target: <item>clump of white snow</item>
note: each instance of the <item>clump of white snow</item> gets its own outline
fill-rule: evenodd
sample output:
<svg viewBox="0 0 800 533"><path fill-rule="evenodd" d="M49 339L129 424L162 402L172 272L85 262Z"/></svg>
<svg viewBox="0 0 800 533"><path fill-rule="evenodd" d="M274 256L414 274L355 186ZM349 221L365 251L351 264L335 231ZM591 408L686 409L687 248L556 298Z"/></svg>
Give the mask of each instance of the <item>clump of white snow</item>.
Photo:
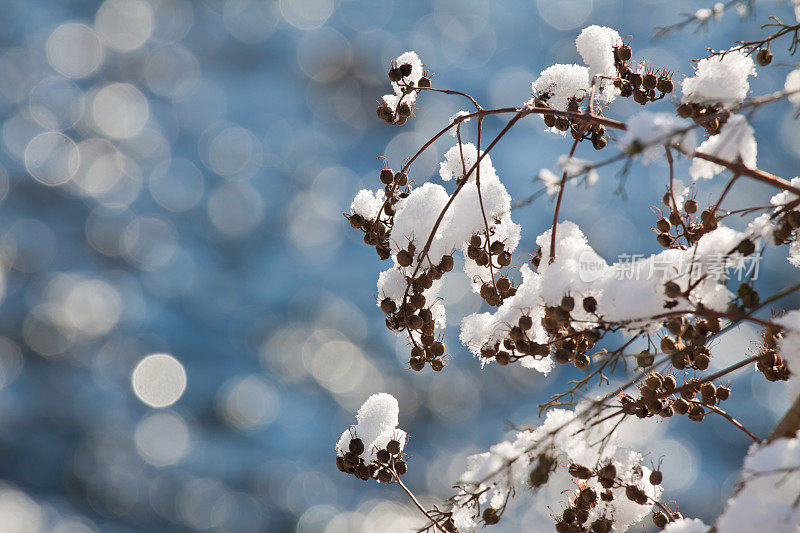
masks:
<svg viewBox="0 0 800 533"><path fill-rule="evenodd" d="M364 445L364 461L368 464L376 460L377 451L385 448L388 442L393 439L399 442L401 450L404 448L407 435L402 429L397 428L398 423L399 407L395 397L387 393L377 393L369 397L360 408L356 416L357 424L344 431L336 445L337 456L344 456L349 450L350 441L355 438L360 438Z"/></svg>
<svg viewBox="0 0 800 533"><path fill-rule="evenodd" d="M712 56L701 60L696 64L694 77L686 78L683 82L683 102L707 105L720 105L730 108L736 107L742 103L749 91L749 76L756 75L755 65L752 58L741 50L728 51L724 56Z"/></svg>
<svg viewBox="0 0 800 533"><path fill-rule="evenodd" d="M572 64L557 64L549 67L541 72L539 78L533 82L532 87L533 92L546 102L549 107L559 110L566 110L569 98L581 99L589 94L590 84L589 67Z"/></svg>
<svg viewBox="0 0 800 533"><path fill-rule="evenodd" d="M697 148L697 152L709 155L733 163L740 162L750 168L756 168L757 145L755 140L753 128L747 122L743 115L732 115L722 127L719 134L710 137ZM695 157L690 168L689 172L693 179L709 179L723 171L725 167L703 159Z"/></svg>
<svg viewBox="0 0 800 533"><path fill-rule="evenodd" d="M800 69L795 69L787 75L784 86L784 90L789 93L788 98L791 103L796 106L800 106ZM800 6L800 1L797 5ZM800 10L800 7L796 8Z"/></svg>
<svg viewBox="0 0 800 533"><path fill-rule="evenodd" d="M525 485L532 469L542 455L550 456L561 464L575 463L593 468L601 464L614 464L620 482L637 485L650 499L644 506L631 501L625 495L625 488L618 487L611 490L615 497L611 502L599 501L591 511L588 523L603 515L613 519L615 530L622 531L647 516L652 508L652 502L659 499L663 488L649 484L650 469L642 465L643 455L624 447L627 443L620 437L625 432L619 427L611 431L617 421L610 420L591 426L583 423L583 417L591 408L588 402L578 405L574 411L556 409L549 411L543 423L534 429L518 432L514 439L493 445L488 451L468 458L468 467L459 480L459 491L454 498L453 518L456 526L463 531L469 531L478 525L479 517L476 504L500 507L512 492ZM554 485L550 491L547 486L533 496L539 501L534 505L544 507L555 504L568 486L558 485L557 482L572 483L558 468L550 477L549 485ZM595 478L585 482L599 494L603 489ZM620 426L631 424L629 419L621 422ZM472 499L472 494L480 494L477 500Z"/></svg>
<svg viewBox="0 0 800 533"><path fill-rule="evenodd" d="M617 75L614 57L614 48L621 46L623 43L619 33L611 28L593 25L583 29L575 42L577 50L584 62L589 68L589 76L590 84L594 79L597 89L597 97L608 104L619 94L619 90L614 87L612 78Z"/></svg>
<svg viewBox="0 0 800 533"><path fill-rule="evenodd" d="M795 503L800 491L800 440L796 437L789 439L782 438L765 445L752 444L743 465L742 476L744 483L739 491L728 500L726 507L716 524L718 533L735 533L747 531L797 532L800 527L800 510Z"/></svg>

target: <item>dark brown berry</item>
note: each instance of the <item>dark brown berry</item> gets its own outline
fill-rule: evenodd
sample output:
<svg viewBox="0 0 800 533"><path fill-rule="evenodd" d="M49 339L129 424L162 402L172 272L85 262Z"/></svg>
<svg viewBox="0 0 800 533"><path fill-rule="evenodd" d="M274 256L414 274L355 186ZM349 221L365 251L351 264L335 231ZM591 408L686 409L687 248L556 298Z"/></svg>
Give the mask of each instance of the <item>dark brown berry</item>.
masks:
<svg viewBox="0 0 800 533"><path fill-rule="evenodd" d="M663 476L661 472L657 470L653 470L649 476L649 480L652 485L660 485L663 479Z"/></svg>
<svg viewBox="0 0 800 533"><path fill-rule="evenodd" d="M406 250L400 250L397 255L397 261L400 266L406 267L411 265L413 261L413 257L411 253Z"/></svg>
<svg viewBox="0 0 800 533"><path fill-rule="evenodd" d="M687 118L691 117L693 113L693 107L689 104L685 103L678 106L677 110L677 114L682 118Z"/></svg>
<svg viewBox="0 0 800 533"><path fill-rule="evenodd" d="M763 48L758 51L756 55L756 59L757 63L761 66L765 66L769 65L772 61L773 55L769 49Z"/></svg>
<svg viewBox="0 0 800 533"><path fill-rule="evenodd" d="M400 452L400 444L396 439L395 441L394 439L389 441L387 445L387 450L390 454L395 455L399 454Z"/></svg>
<svg viewBox="0 0 800 533"><path fill-rule="evenodd" d="M492 525L496 524L500 521L500 517L495 509L488 506L482 513L482 517L484 521L487 525Z"/></svg>
<svg viewBox="0 0 800 533"><path fill-rule="evenodd" d="M661 76L658 81L657 86L656 86L659 91L666 94L673 92L673 84L672 80L665 76Z"/></svg>

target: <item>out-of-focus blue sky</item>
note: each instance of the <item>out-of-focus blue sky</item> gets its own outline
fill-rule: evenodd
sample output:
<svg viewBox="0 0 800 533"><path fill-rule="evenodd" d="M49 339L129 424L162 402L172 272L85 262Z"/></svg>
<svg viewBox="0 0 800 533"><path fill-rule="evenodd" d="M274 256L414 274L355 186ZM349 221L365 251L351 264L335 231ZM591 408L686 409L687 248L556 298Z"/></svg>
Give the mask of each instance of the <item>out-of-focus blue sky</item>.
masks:
<svg viewBox="0 0 800 533"><path fill-rule="evenodd" d="M751 20L727 13L704 33L689 29L653 43L653 30L711 3L680 1L532 1L442 0L423 2L332 0L128 0L86 1L6 0L0 6L0 345L0 531L298 531L404 531L420 522L399 491L338 473L332 447L362 401L376 391L390 392L400 399L400 425L411 433L408 483L428 503L447 497L468 456L501 439L512 423L535 423L539 405L579 373L560 368L547 377L516 367L482 369L457 340L460 317L480 309L480 301L455 272L445 284L451 364L440 374L409 372L407 346L386 331L375 300L377 274L384 266L341 217L359 188L377 188L378 155L397 167L466 103L456 97L421 94L416 118L396 129L375 118L376 100L389 90L385 72L391 59L412 48L435 74L435 86L468 91L487 108L523 103L538 72L554 62L578 62L573 40L589 24L608 25L633 38L634 56L678 73L691 73L689 58L760 35L759 25L768 15L793 16L785 3L759 2ZM683 514L711 518L728 495L749 441L724 421L710 418L702 426L681 420L642 424L643 449L653 463L664 459L666 498L679 500ZM616 194L619 167L606 167L594 188L569 188L562 216L578 223L604 256L657 250L649 206L657 203L666 185L664 164L634 165L625 185L627 201ZM567 150L563 138L546 133L534 116L520 124L491 154L496 168L513 197L521 200L539 188L531 179ZM755 115L760 167L788 178L797 173L800 131L785 102ZM785 389L745 373L735 378L729 410L762 435L785 408ZM552 218L552 204L542 197L512 215L525 228L520 251L529 251ZM716 343L714 364L721 367L743 355L758 332L744 325ZM453 139L439 140L411 169L417 183L429 178ZM548 509L530 509L523 504L503 519L508 532L547 520ZM798 276L783 258L767 258L765 291ZM761 68L752 89L760 95L782 87L788 67ZM729 205L765 201L770 191L741 182ZM607 114L624 118L639 108L633 102L619 102ZM697 198L704 204L722 184L703 184ZM597 160L602 156L583 146L577 156ZM487 118L486 131L500 130L501 119ZM778 42L775 62L788 60Z"/></svg>

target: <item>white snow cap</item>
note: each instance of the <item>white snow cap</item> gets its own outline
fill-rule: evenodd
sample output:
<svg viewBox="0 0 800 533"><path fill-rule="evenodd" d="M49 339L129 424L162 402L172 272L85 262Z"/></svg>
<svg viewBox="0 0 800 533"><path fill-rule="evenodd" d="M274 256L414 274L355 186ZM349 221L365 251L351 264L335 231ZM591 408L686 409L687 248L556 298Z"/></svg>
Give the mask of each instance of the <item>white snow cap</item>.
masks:
<svg viewBox="0 0 800 533"><path fill-rule="evenodd" d="M781 438L765 445L753 444L744 461L742 472L744 485L733 497L728 500L726 508L717 523L718 533L736 533L748 531L797 532L800 525L800 511L794 503L800 488L800 441L795 437L790 439Z"/></svg>
<svg viewBox="0 0 800 533"><path fill-rule="evenodd" d="M354 438L360 438L365 446L364 461L368 464L374 461L377 451L386 447L387 443L393 439L399 442L402 450L405 446L406 434L403 430L397 428L398 423L399 407L396 398L387 393L377 393L369 397L360 408L356 416L357 424L345 430L336 445L337 455L342 456L348 452L350 441Z"/></svg>
<svg viewBox="0 0 800 533"><path fill-rule="evenodd" d="M720 104L728 108L735 107L742 103L750 89L748 78L756 75L755 65L751 57L741 50L729 51L723 56L714 56L703 59L697 63L695 75L684 80L682 85L683 89L683 102L710 105Z"/></svg>
<svg viewBox="0 0 800 533"><path fill-rule="evenodd" d="M795 69L788 74L785 81L784 90L789 93L793 93L788 96L789 101L796 106L800 106L800 69ZM800 9L800 0L798 0L798 9Z"/></svg>
<svg viewBox="0 0 800 533"><path fill-rule="evenodd" d="M699 519L681 518L668 524L663 531L665 533L705 533L709 530L709 526L707 525Z"/></svg>
<svg viewBox="0 0 800 533"><path fill-rule="evenodd" d="M584 62L589 68L589 82L595 79L595 76L604 76L613 77L617 76L614 57L614 48L621 46L623 42L618 32L611 28L593 25L583 29L575 42L577 50ZM597 79L595 82L598 90L597 97L609 104L620 92L613 85L613 80L607 79Z"/></svg>
<svg viewBox="0 0 800 533"><path fill-rule="evenodd" d="M713 156L734 163L741 159L742 163L750 168L756 168L757 145L754 136L754 130L747 122L743 115L732 115L722 127L719 134L710 137L698 147L697 152ZM709 179L723 171L724 167L702 159L694 158L689 172L693 179Z"/></svg>
<svg viewBox="0 0 800 533"><path fill-rule="evenodd" d="M573 64L557 64L549 67L541 72L539 78L531 84L533 92L546 101L549 107L560 110L567 110L567 100L574 97L581 98L589 94L590 84L589 67Z"/></svg>

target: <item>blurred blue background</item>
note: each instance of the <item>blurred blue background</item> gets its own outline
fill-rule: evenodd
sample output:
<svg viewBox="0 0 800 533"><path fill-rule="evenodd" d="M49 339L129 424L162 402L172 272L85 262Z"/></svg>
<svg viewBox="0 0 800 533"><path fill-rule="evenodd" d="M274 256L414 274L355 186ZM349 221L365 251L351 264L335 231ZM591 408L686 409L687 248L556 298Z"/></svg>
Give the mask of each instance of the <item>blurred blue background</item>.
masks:
<svg viewBox="0 0 800 533"><path fill-rule="evenodd" d="M410 372L406 343L387 332L375 303L377 274L385 267L341 217L359 188L377 188L381 154L396 168L467 102L433 93L420 95L417 117L398 129L375 118L376 99L388 91L388 61L411 48L436 75L435 86L467 91L486 107L517 105L530 97L530 81L553 62L579 62L573 42L581 27L606 24L633 38L634 55L678 73L691 73L690 58L760 35L759 24L771 13L793 21L790 6L776 2L757 3L753 19L727 12L704 33L688 29L654 42L653 30L710 3L682 1L535 1L441 0L422 2L339 0L127 0L87 1L5 0L0 9L0 336L0 531L112 531L405 531L421 523L399 490L342 475L335 469L333 445L365 398L381 390L399 397L401 426L411 433L408 483L428 505L448 496L468 456L503 438L512 423L536 423L538 405L580 373L559 368L546 378L524 368L481 367L458 342L459 319L481 307L457 271L444 284L451 363L441 374ZM641 447L652 464L664 459L666 498L679 500L683 514L711 519L730 493L749 440L721 419L710 418L701 426L682 420L641 423ZM602 255L657 251L651 211L665 189L666 169L658 163L634 166L625 183L626 199L616 193L619 167L605 167L593 189L569 188L562 217L579 223ZM541 187L532 179L569 149L562 138L544 133L540 120L532 116L513 130L491 155L512 197L520 201ZM800 154L800 131L787 103L778 103L755 116L761 168L793 177ZM744 371L735 377L729 410L763 436L787 406L784 388ZM521 253L550 225L553 205L541 197L512 216L524 226ZM744 356L759 332L744 325L716 342L714 364L720 368ZM525 492L503 522L506 531L547 527L549 510L525 505ZM761 264L764 295L798 276L778 253ZM410 170L417 183L429 179L452 138L436 143ZM762 67L752 85L756 95L782 88L787 66ZM768 201L770 191L740 182L728 207ZM718 195L724 179L698 189L701 205ZM639 109L633 102L619 102L608 115L623 118ZM597 160L609 156L581 146L577 156ZM487 135L502 128L501 118L486 119ZM786 42L773 47L777 62L785 61Z"/></svg>

